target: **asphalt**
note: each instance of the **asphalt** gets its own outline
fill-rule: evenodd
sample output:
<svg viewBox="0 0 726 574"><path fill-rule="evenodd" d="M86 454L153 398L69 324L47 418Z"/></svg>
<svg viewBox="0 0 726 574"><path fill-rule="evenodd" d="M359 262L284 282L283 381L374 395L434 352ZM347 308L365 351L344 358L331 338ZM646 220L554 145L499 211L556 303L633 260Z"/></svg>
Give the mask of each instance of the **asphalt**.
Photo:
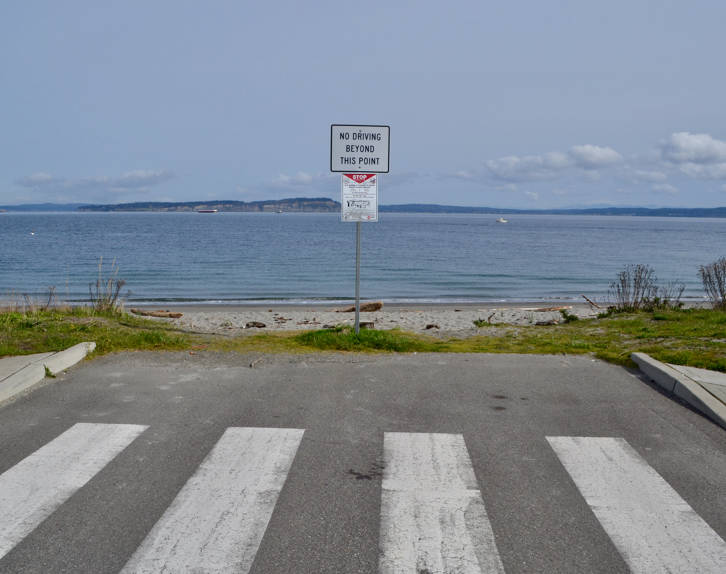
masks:
<svg viewBox="0 0 726 574"><path fill-rule="evenodd" d="M623 438L721 538L726 538L726 443L724 431L698 413L674 401L639 373L581 356L411 354L375 356L341 354L302 356L237 355L202 353L130 353L106 356L82 364L0 409L0 474L79 422L149 425L144 433L0 560L0 572L111 573L123 567L228 427L305 428L305 433L250 572L358 573L378 571L382 462L384 433L455 433L463 435L506 572L628 572L628 567L546 440L551 436Z"/></svg>

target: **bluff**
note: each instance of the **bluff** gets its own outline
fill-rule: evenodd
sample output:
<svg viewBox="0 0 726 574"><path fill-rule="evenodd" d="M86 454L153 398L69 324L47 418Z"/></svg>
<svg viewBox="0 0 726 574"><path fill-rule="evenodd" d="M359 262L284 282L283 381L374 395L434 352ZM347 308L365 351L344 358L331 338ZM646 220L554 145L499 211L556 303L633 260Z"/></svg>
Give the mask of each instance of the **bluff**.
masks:
<svg viewBox="0 0 726 574"><path fill-rule="evenodd" d="M133 211L191 212L201 210L211 210L215 209L222 212L340 212L340 203L328 198L287 198L289 199L255 201L249 202L230 200L224 200L184 202L142 202L115 204L85 205L78 208L79 211L99 211L108 212Z"/></svg>

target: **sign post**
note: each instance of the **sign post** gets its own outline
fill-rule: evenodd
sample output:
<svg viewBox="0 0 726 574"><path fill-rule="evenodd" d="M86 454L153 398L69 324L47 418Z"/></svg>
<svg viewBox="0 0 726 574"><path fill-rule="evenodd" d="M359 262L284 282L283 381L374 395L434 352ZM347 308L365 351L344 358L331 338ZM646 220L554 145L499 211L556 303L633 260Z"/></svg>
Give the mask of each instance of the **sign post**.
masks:
<svg viewBox="0 0 726 574"><path fill-rule="evenodd" d="M342 172L341 185L341 221L356 221L356 274L355 297L355 334L360 332L360 270L361 248L361 222L378 222L378 189L377 174L389 172L390 127L378 125L342 125L332 124L331 129L331 172Z"/></svg>

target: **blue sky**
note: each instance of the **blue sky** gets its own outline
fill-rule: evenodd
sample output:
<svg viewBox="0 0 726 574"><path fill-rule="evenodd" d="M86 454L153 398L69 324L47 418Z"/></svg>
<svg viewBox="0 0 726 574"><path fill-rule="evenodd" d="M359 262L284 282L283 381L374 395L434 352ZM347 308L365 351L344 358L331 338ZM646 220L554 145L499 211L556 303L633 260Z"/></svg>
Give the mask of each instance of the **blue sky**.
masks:
<svg viewBox="0 0 726 574"><path fill-rule="evenodd" d="M0 4L0 203L171 201L215 199L255 200L297 196L339 197L340 175L329 173L330 123L391 125L391 172L380 177L380 203L424 203L537 208L612 205L712 207L726 205L726 77L724 73L726 5L723 1L586 1L336 2L41 1L30 0Z"/></svg>

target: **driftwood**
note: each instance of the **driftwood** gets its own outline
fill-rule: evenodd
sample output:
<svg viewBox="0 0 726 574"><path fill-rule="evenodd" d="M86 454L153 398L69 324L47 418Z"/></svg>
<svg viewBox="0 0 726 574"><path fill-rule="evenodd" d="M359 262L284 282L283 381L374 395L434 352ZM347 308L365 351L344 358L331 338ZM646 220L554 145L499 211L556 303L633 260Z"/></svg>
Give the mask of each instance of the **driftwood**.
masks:
<svg viewBox="0 0 726 574"><path fill-rule="evenodd" d="M167 310L161 310L149 311L136 308L131 308L130 312L137 315L154 317L163 318L171 318L173 319L180 318L184 315L180 312L174 312Z"/></svg>
<svg viewBox="0 0 726 574"><path fill-rule="evenodd" d="M380 310L383 306L383 302L377 301L379 302L373 302L365 303L360 305L360 312L374 312ZM355 312L355 305L347 308L336 310L336 312Z"/></svg>
<svg viewBox="0 0 726 574"><path fill-rule="evenodd" d="M555 306L557 307L553 307L539 308L535 309L535 312L545 312L558 311L570 309L573 308L570 306Z"/></svg>
<svg viewBox="0 0 726 574"><path fill-rule="evenodd" d="M582 296L592 307L600 309L602 307L592 301L583 294Z"/></svg>

